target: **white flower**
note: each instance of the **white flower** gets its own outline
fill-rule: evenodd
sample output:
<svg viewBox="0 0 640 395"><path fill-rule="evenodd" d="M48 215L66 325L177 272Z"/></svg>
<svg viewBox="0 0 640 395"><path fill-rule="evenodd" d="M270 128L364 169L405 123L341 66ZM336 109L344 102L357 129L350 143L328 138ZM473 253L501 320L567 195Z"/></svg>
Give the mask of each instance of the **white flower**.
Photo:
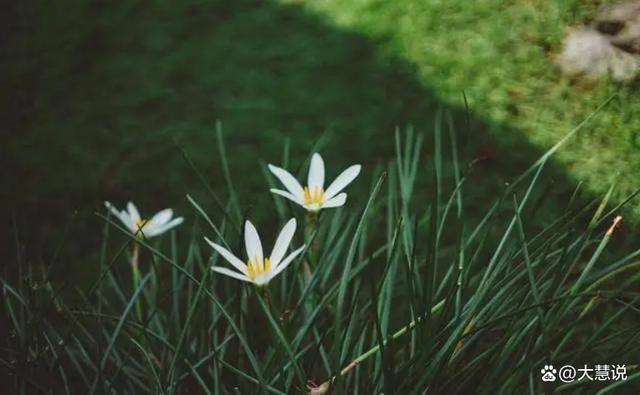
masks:
<svg viewBox="0 0 640 395"><path fill-rule="evenodd" d="M157 236L177 226L183 222L183 217L171 219L173 215L173 210L168 208L156 213L150 220L143 220L140 215L135 205L131 201L127 205L127 211L118 211L110 202L105 201L106 208L112 212L125 226L130 232L141 237L143 236L148 238Z"/></svg>
<svg viewBox="0 0 640 395"><path fill-rule="evenodd" d="M343 189L357 177L361 169L361 165L355 165L351 166L341 173L327 189L323 189L324 185L325 172L323 158L318 154L314 152L311 161L308 178L308 186L304 187L288 172L284 169L268 164L269 169L283 184L287 191L275 189L270 189L271 192L285 197L302 206L308 211L315 212L325 208L340 207L346 203L347 193L338 193Z"/></svg>
<svg viewBox="0 0 640 395"><path fill-rule="evenodd" d="M296 228L296 221L293 217L284 227L278 236L271 254L268 258L264 258L263 251L260 239L256 229L250 221L245 221L245 245L248 258L246 266L243 261L221 246L211 241L205 237L205 240L226 260L240 272L240 273L221 267L212 267L213 270L239 280L250 282L261 287L265 285L288 266L304 249L305 245L294 251L285 258L284 257L295 232Z"/></svg>

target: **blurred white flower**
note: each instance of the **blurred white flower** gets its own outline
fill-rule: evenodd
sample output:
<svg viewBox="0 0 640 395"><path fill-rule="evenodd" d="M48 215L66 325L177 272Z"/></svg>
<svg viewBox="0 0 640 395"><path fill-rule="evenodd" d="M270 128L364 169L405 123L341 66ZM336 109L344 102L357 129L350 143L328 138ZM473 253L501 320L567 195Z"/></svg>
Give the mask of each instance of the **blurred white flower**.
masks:
<svg viewBox="0 0 640 395"><path fill-rule="evenodd" d="M269 190L273 193L283 196L300 205L310 212L315 212L325 208L340 207L346 203L347 193L338 193L341 191L357 177L361 169L361 165L355 165L351 166L342 172L326 190L324 188L325 171L323 159L318 153L314 153L311 160L308 177L308 186L304 187L290 173L283 169L269 164L269 169L283 184L287 191L275 189Z"/></svg>
<svg viewBox="0 0 640 395"><path fill-rule="evenodd" d="M125 226L130 232L140 237L143 235L147 238L157 236L179 225L183 222L183 218L179 217L172 219L173 214L173 210L168 208L156 213L151 219L147 220L142 219L135 205L131 201L127 205L127 210L119 211L109 202L105 201L106 208L112 212Z"/></svg>
<svg viewBox="0 0 640 395"><path fill-rule="evenodd" d="M271 254L268 258L264 258L263 251L260 239L256 229L250 221L245 221L245 246L248 257L247 264L220 245L214 243L205 237L205 240L226 260L239 271L239 273L223 267L211 267L214 271L242 281L250 282L260 287L267 285L271 279L272 279L287 267L304 249L305 245L294 251L285 258L285 254L290 244L296 229L296 221L293 217L284 227L277 238Z"/></svg>

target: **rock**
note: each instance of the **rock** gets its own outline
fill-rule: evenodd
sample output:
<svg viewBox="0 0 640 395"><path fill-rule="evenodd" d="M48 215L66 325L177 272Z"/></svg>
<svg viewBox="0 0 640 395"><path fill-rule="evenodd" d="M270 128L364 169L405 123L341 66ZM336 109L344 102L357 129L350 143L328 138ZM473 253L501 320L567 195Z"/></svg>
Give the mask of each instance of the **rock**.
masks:
<svg viewBox="0 0 640 395"><path fill-rule="evenodd" d="M570 34L563 42L563 48L561 54L555 59L562 73L571 79L582 78L589 80L595 80L608 76L619 82L630 82L640 75L640 1L633 1L614 5L604 8L593 21L581 29Z"/></svg>
<svg viewBox="0 0 640 395"><path fill-rule="evenodd" d="M635 0L622 3L611 4L603 7L594 20L594 24L599 25L615 25L621 23L637 23L640 16L640 1ZM611 32L610 34L615 34L615 32Z"/></svg>
<svg viewBox="0 0 640 395"><path fill-rule="evenodd" d="M640 1L636 0L628 2L615 4L603 8L596 18L591 24L595 29L611 37L612 44L628 52L640 54Z"/></svg>
<svg viewBox="0 0 640 395"><path fill-rule="evenodd" d="M615 81L624 82L629 82L640 74L640 55L627 52L613 45L610 37L605 35L598 31L591 28L584 28L573 33L563 41L563 50L556 60L563 74L570 78L579 78L596 79L605 77L609 74Z"/></svg>

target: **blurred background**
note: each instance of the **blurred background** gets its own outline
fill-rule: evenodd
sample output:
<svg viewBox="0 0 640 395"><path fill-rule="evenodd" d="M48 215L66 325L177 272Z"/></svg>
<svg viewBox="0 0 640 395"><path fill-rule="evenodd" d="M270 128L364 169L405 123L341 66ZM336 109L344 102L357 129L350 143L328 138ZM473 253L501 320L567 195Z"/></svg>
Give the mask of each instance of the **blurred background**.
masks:
<svg viewBox="0 0 640 395"><path fill-rule="evenodd" d="M467 1L415 0L277 0L94 1L66 0L62 2L34 1L5 1L0 16L0 106L1 236L5 267L20 261L48 262L57 251L61 258L55 273L66 281L81 278L90 270L102 236L104 199L120 207L132 199L145 216L170 206L189 223L196 216L184 196L191 193L215 221L222 217L185 155L221 199L229 198L215 128L221 126L232 180L244 210L251 209L256 222L274 220L264 163L282 164L285 150L291 148L290 169L299 170L319 140L330 180L350 164L363 163L362 175L347 190L354 205L366 201L376 168L395 158L395 129L405 133L408 127L426 134L418 184L419 192L427 195L433 178L434 127L453 127L459 147L459 161L465 174L472 173L465 190L468 221L475 221L512 180L613 94L617 95L563 148L546 174L545 204L536 219L541 227L555 218L580 181L585 201L602 195L616 181L615 202L631 194L637 186L640 99L634 90L604 82L586 91L564 82L550 59L570 26L605 2L588 0L540 1L505 0ZM622 234L613 241L619 247L634 248L633 218L638 210L630 204Z"/></svg>

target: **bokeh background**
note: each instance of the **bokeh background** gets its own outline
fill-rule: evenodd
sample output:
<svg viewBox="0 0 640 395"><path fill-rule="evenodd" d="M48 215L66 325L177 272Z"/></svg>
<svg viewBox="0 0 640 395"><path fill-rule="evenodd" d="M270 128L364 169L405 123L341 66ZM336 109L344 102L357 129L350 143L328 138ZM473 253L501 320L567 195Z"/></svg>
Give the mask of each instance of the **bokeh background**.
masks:
<svg viewBox="0 0 640 395"><path fill-rule="evenodd" d="M320 139L329 179L352 163L363 163L362 177L349 187L349 200L365 201L375 167L394 159L394 131L412 129L425 134L424 152L417 188L427 196L432 178L433 133L438 115L452 123L459 146L459 158L465 173L473 172L465 191L468 221L476 220L512 180L613 94L613 98L558 154L544 175L549 188L541 192L547 202L536 217L541 226L553 220L579 183L585 200L603 195L615 181L614 202L632 193L638 185L640 101L634 89L604 82L586 91L563 81L551 60L569 26L577 24L604 1L503 0L467 1L415 0L277 0L93 1L70 0L58 1L3 2L0 25L1 54L0 71L1 195L1 234L5 265L15 263L18 249L21 261L46 262L58 251L61 263L56 268L57 277L72 281L86 275L100 242L104 221L94 213L104 211L104 199L120 206L133 199L146 216L168 206L191 221L195 216L184 195L194 195L215 220L221 218L204 186L184 155L197 167L210 187L224 200L228 195L215 128L221 126L232 179L244 210L250 207L257 222L271 220L272 201L264 171L265 163L281 164L285 149L291 148L291 169L299 169ZM625 231L613 242L618 248L634 248L636 208L631 203L625 215ZM56 248L66 236L63 250Z"/></svg>

